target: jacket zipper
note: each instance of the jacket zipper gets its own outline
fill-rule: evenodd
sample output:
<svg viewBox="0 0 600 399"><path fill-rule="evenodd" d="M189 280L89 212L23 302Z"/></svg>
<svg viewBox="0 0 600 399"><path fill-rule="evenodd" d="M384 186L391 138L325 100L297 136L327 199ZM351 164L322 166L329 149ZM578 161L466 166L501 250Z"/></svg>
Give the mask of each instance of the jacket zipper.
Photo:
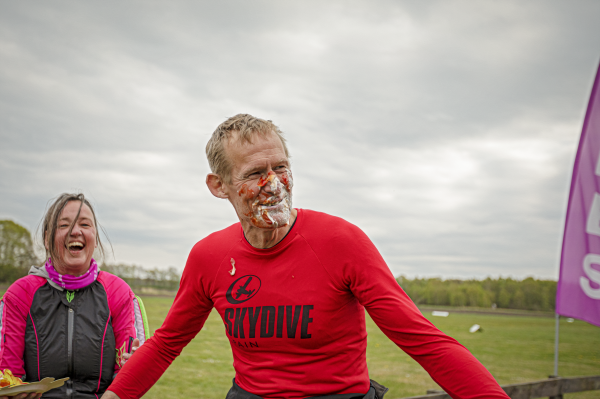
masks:
<svg viewBox="0 0 600 399"><path fill-rule="evenodd" d="M72 386L73 361L73 341L74 319L74 313L73 309L69 307L68 316L68 349L67 353L68 359L67 358L68 364L68 374L71 379L67 381L67 394L68 398L72 398L73 393Z"/></svg>

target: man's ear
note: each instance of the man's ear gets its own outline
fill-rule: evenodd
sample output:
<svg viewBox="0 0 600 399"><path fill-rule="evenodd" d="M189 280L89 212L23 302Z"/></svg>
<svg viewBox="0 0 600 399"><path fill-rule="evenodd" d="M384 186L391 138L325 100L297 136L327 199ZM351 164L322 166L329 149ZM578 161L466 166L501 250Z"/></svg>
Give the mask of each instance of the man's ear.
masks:
<svg viewBox="0 0 600 399"><path fill-rule="evenodd" d="M225 184L222 179L219 175L213 173L209 173L206 178L206 182L207 186L212 194L218 198L225 199L229 198Z"/></svg>

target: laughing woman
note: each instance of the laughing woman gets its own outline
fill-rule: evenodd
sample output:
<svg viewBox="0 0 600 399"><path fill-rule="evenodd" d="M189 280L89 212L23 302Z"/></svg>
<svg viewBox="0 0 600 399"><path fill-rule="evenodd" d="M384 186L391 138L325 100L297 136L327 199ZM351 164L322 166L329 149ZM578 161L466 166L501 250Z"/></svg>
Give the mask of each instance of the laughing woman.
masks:
<svg viewBox="0 0 600 399"><path fill-rule="evenodd" d="M0 370L10 369L14 375L28 382L38 381L46 377L61 378L70 377L64 386L44 393L42 398L96 399L102 395L111 382L132 349L145 341L147 330L142 303L122 279L100 270L92 257L96 247L103 251L97 228L95 212L83 194L61 194L50 207L44 218L42 226L47 262L41 267L32 267L28 276L20 279L10 286L0 303ZM40 394L28 394L22 398L37 398Z"/></svg>

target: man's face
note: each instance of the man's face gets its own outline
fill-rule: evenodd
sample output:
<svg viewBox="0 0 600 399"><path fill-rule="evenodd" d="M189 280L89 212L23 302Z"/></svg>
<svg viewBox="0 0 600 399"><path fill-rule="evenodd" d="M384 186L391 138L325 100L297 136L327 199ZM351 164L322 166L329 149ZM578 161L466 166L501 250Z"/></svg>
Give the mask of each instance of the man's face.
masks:
<svg viewBox="0 0 600 399"><path fill-rule="evenodd" d="M229 199L242 222L246 221L259 228L274 229L287 225L290 218L292 207L291 191L293 184L289 161L280 139L275 133L264 136L259 135L253 138L253 143L242 143L235 137L224 147L232 165L231 176L231 183L225 185Z"/></svg>

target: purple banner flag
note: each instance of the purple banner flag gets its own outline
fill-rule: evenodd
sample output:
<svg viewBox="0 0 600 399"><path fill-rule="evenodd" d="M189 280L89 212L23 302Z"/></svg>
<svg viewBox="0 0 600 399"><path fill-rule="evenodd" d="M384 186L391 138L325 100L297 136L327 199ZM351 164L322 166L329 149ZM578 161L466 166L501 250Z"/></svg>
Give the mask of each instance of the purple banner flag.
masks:
<svg viewBox="0 0 600 399"><path fill-rule="evenodd" d="M583 320L600 327L600 81L600 67L599 67L590 98L574 166L564 232L559 281L557 286L556 313L566 316Z"/></svg>

